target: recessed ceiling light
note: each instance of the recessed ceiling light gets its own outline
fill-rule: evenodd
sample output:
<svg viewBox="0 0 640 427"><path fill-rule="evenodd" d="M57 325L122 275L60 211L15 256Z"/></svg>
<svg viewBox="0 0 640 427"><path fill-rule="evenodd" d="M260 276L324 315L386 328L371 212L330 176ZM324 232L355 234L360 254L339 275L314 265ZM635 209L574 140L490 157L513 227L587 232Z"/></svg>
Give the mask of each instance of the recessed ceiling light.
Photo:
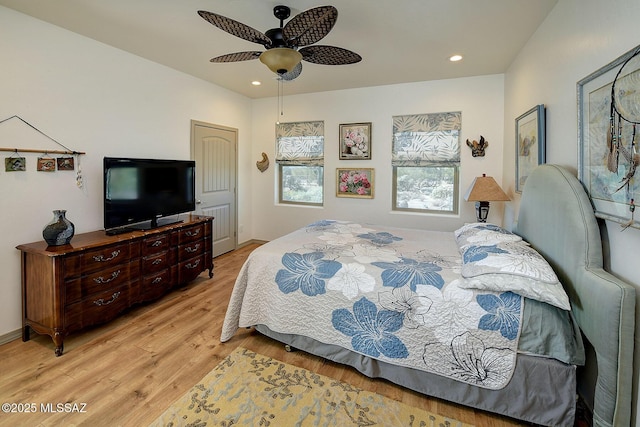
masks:
<svg viewBox="0 0 640 427"><path fill-rule="evenodd" d="M449 58L450 61L455 62L462 60L462 56L460 55L454 55Z"/></svg>
<svg viewBox="0 0 640 427"><path fill-rule="evenodd" d="M251 84L255 86L257 86L261 85L261 82L259 81L252 81Z"/></svg>

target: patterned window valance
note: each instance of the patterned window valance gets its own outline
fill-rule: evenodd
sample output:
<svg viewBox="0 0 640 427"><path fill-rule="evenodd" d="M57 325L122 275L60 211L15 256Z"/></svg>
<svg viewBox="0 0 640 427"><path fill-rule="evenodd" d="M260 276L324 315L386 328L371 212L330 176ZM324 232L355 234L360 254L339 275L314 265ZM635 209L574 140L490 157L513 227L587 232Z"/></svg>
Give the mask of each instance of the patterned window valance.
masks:
<svg viewBox="0 0 640 427"><path fill-rule="evenodd" d="M308 122L280 123L276 125L276 162L283 164L307 165L312 166L322 166L324 157L324 121Z"/></svg>
<svg viewBox="0 0 640 427"><path fill-rule="evenodd" d="M460 144L461 112L447 112L443 113L412 115L393 116L392 166L413 166L454 165L460 163Z"/></svg>

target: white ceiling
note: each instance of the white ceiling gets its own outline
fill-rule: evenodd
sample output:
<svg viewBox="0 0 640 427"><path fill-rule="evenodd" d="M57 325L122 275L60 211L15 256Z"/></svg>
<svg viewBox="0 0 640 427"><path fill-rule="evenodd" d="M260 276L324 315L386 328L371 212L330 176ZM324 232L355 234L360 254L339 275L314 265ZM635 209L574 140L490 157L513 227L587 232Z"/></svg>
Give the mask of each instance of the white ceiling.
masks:
<svg viewBox="0 0 640 427"><path fill-rule="evenodd" d="M274 74L257 60L234 63L210 63L212 57L239 51L263 50L262 46L235 37L215 27L197 15L197 10L205 10L226 16L263 32L280 25L273 15L273 7L282 3L292 8L291 16L313 7L330 4L338 9L339 15L336 25L319 44L338 46L359 53L364 60L357 64L337 66L320 65L303 62L303 73L296 79L283 85L284 95L412 82L504 73L517 54L555 5L558 0L334 0L319 4L316 0L0 0L0 4L82 35L224 87L251 98L276 96L278 84ZM447 60L452 54L461 54L465 58L456 64ZM257 87L250 85L253 80L262 80L262 85Z"/></svg>

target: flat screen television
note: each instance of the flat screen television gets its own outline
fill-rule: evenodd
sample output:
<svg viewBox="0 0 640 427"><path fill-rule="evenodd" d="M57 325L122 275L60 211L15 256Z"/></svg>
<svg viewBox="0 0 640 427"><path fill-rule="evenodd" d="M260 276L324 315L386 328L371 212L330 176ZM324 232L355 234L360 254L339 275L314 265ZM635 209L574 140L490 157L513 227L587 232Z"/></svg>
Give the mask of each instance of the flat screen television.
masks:
<svg viewBox="0 0 640 427"><path fill-rule="evenodd" d="M105 157L103 162L104 192L104 227L107 232L113 234L130 229L150 229L173 222L180 222L174 218L164 218L195 210L195 160L171 160Z"/></svg>

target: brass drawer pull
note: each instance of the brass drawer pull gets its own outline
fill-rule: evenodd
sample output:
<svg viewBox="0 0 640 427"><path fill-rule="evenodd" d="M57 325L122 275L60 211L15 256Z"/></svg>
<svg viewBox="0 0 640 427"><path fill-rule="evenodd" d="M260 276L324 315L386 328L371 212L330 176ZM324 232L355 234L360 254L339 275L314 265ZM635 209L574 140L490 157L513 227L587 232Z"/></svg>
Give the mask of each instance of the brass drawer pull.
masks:
<svg viewBox="0 0 640 427"><path fill-rule="evenodd" d="M163 242L162 240L158 240L154 242L151 245L151 246L156 247L160 246L164 243Z"/></svg>
<svg viewBox="0 0 640 427"><path fill-rule="evenodd" d="M112 296L110 300L106 301L103 299L102 298L97 300L93 301L94 304L98 306L103 306L108 305L112 303L120 296L120 292L115 292Z"/></svg>
<svg viewBox="0 0 640 427"><path fill-rule="evenodd" d="M200 235L201 229L197 229L193 231L186 231L185 233L188 237L192 237Z"/></svg>
<svg viewBox="0 0 640 427"><path fill-rule="evenodd" d="M162 263L164 259L158 258L152 261L153 266L154 265L157 265Z"/></svg>
<svg viewBox="0 0 640 427"><path fill-rule="evenodd" d="M197 268L200 262L200 259L198 259L192 264L190 263L185 265L185 268L190 269L192 269Z"/></svg>
<svg viewBox="0 0 640 427"><path fill-rule="evenodd" d="M105 279L101 276L93 279L93 281L99 284L105 284L110 282L116 279L119 275L121 271L122 270L118 270L114 272L113 272L110 278Z"/></svg>
<svg viewBox="0 0 640 427"><path fill-rule="evenodd" d="M156 284L161 283L163 279L161 278L163 277L157 277L153 279L152 284Z"/></svg>
<svg viewBox="0 0 640 427"><path fill-rule="evenodd" d="M121 251L120 250L116 250L112 252L110 257L106 258L105 259L103 255L95 256L93 256L94 261L99 262L105 262L110 261L118 257Z"/></svg>
<svg viewBox="0 0 640 427"><path fill-rule="evenodd" d="M199 243L191 247L185 247L185 251L189 253L194 253L198 251L200 246L200 244Z"/></svg>

